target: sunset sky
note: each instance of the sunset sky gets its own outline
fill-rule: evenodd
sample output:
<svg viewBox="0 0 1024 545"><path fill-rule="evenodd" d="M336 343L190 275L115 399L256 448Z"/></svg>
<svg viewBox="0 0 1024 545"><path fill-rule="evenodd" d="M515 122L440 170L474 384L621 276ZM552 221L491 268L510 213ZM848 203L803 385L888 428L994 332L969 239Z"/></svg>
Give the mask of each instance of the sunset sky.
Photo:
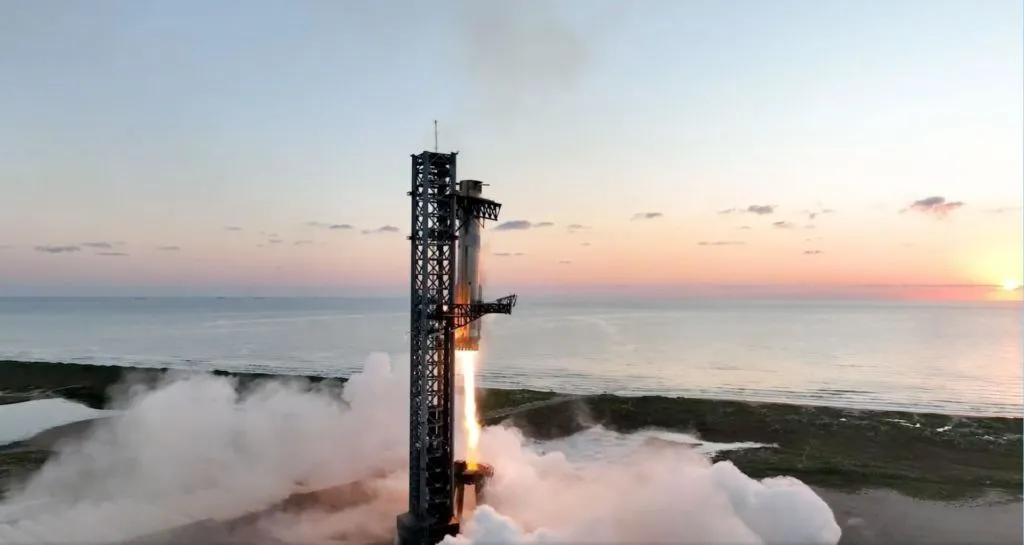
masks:
<svg viewBox="0 0 1024 545"><path fill-rule="evenodd" d="M822 1L774 0L517 1L513 3L427 2L262 1L31 0L0 6L0 197L0 294L319 294L402 293L408 279L409 154L433 147L433 119L439 120L441 149L460 151L459 177L486 180L488 196L503 203L502 221L486 230L486 280L494 289L684 291L763 289L776 292L924 294L938 298L1021 298L988 286L1021 281L1024 260L1021 205L1024 200L1024 47L1019 0Z"/></svg>

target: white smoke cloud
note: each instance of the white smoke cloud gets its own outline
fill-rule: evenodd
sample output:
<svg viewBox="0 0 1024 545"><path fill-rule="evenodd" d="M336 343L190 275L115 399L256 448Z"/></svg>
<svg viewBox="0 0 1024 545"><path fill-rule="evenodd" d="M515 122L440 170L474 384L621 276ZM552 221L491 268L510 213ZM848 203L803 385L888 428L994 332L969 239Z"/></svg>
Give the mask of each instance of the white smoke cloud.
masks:
<svg viewBox="0 0 1024 545"><path fill-rule="evenodd" d="M488 506L479 507L466 524L465 535L448 539L448 544L561 542L566 543L641 543L806 544L837 543L841 533L829 506L808 487L795 479L781 477L758 482L747 477L730 462L713 463L690 447L643 443L622 458L572 461L559 451L541 455L522 447L524 440L516 429L487 428L481 440L481 456L499 469L487 489Z"/></svg>
<svg viewBox="0 0 1024 545"><path fill-rule="evenodd" d="M246 543L388 543L393 539L396 515L406 509L407 369L392 369L386 356L377 354L348 382L341 396L286 382L272 382L240 396L229 379L206 376L182 377L131 398L121 416L113 418L83 442L63 446L58 456L0 503L0 543L104 543L152 536L167 529L206 519L225 519L264 509L293 493L362 481L367 500L357 507L273 513L230 533ZM585 542L836 544L840 531L829 508L813 491L792 478L752 481L730 463L712 464L692 447L657 440L619 441L632 446L605 457L580 458L570 449L541 453L539 449L562 448L566 443L535 444L510 427L486 427L480 443L482 458L497 468L488 488L487 503L468 515L463 535L446 539L447 544ZM193 543L231 540L211 530L184 540ZM163 533L165 543L183 541L180 533ZM613 432L591 430L607 439Z"/></svg>

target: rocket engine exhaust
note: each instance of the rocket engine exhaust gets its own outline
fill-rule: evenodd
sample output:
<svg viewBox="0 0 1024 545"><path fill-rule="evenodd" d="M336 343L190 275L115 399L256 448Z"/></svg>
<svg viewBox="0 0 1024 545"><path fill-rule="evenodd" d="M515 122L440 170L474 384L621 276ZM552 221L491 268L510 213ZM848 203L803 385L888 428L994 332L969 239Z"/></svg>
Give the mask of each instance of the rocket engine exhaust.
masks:
<svg viewBox="0 0 1024 545"><path fill-rule="evenodd" d="M481 320L475 320L455 331L455 343L457 370L462 380L463 406L463 422L466 439L466 452L463 470L476 471L478 463L478 445L480 433L480 426L477 416L476 395L476 370L481 334ZM481 220L470 217L459 229L456 265L456 304L482 303L483 299L482 288L480 280ZM481 197L484 184L477 180L462 180L459 184L459 193L464 196L473 197Z"/></svg>

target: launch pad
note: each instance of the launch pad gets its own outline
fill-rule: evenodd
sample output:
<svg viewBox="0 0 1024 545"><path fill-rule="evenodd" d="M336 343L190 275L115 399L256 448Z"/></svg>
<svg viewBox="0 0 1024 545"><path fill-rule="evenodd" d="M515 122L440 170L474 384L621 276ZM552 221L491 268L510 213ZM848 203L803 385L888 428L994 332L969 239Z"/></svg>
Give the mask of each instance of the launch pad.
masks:
<svg viewBox="0 0 1024 545"><path fill-rule="evenodd" d="M501 204L481 197L483 183L475 180L456 181L457 153L424 152L412 156L412 188L408 194L412 202L410 324L409 510L398 517L396 545L435 545L445 537L459 533L461 509L466 485L473 486L477 499L494 469L481 463L472 469L454 459L455 349L477 349L480 335L478 320L488 313L510 314L516 303L516 295L509 295L490 302L483 302L478 272L480 250L479 231L484 220L497 220Z"/></svg>
<svg viewBox="0 0 1024 545"><path fill-rule="evenodd" d="M456 484L455 507L457 519L462 520L467 487L472 488L473 508L485 502L485 488L488 481L494 475L494 470L491 465L483 463L477 463L471 466L465 461L459 460L454 463L454 473Z"/></svg>

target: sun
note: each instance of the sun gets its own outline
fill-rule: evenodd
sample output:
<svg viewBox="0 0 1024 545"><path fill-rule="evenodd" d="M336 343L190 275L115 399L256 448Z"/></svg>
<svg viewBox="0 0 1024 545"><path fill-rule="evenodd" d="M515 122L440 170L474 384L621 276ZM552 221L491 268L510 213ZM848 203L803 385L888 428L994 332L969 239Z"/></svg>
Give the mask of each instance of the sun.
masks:
<svg viewBox="0 0 1024 545"><path fill-rule="evenodd" d="M1014 291L1020 289L1022 285L1021 281L1013 279L1005 279L1001 284L1001 288L1006 291Z"/></svg>

